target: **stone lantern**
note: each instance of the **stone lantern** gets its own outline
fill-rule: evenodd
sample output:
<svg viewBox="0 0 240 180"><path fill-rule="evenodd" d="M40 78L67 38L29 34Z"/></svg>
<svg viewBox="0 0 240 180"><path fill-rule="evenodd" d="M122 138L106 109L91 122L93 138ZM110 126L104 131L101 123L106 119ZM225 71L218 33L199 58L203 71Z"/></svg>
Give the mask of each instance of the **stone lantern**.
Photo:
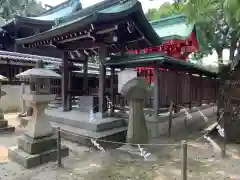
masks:
<svg viewBox="0 0 240 180"><path fill-rule="evenodd" d="M15 127L12 127L8 125L8 121L4 119L4 114L2 108L0 108L0 132L11 132L15 131ZM6 95L6 93L4 90L3 92L1 86L3 81L8 81L8 78L4 76L0 75L0 100L2 96Z"/></svg>
<svg viewBox="0 0 240 180"><path fill-rule="evenodd" d="M26 128L26 131L23 136L18 139L18 146L9 149L9 157L21 164L27 168L31 168L50 161L56 160L57 154L57 138L53 134L52 127L48 119L48 116L45 115L45 109L49 103L56 98L56 94L51 94L51 87L50 80L54 78L60 78L61 76L53 71L42 68L43 66L43 62L38 60L36 68L30 69L19 74L15 76L22 79L28 79L30 84L30 92L22 95L23 100L33 109L33 113L30 119ZM68 156L68 148L62 146L62 151L61 156Z"/></svg>
<svg viewBox="0 0 240 180"><path fill-rule="evenodd" d="M143 110L144 104L144 100L148 97L149 93L149 89L148 84L144 79L140 78L135 78L131 80L130 80L122 86L121 90L121 94L128 100L129 106L129 118L127 136L127 140L129 143L138 144L143 144L148 142L148 133L146 124L145 120L144 109Z"/></svg>

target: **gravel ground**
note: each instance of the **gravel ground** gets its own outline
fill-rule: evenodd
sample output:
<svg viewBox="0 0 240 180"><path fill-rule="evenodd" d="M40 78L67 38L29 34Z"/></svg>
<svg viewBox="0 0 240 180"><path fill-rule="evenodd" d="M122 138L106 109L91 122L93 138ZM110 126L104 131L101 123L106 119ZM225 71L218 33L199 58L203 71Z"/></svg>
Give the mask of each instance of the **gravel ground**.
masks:
<svg viewBox="0 0 240 180"><path fill-rule="evenodd" d="M152 154L152 158L145 162L142 157L114 149L110 149L103 153L68 141L62 142L70 148L70 156L63 159L63 163L64 167L60 168L56 167L56 162L51 162L42 166L28 170L7 158L7 148L17 144L17 138L25 129L18 127L19 123L15 114L6 114L6 119L10 121L8 123L17 127L15 134L1 135L0 140L0 180L41 180L45 179L52 180L98 180L102 179L107 180L160 180L166 180L181 179L181 148L179 145L182 139L187 139L189 144L188 147L188 179L195 180L215 180L231 179L231 177L240 175L240 145L228 145L228 158L222 159L219 155L214 149L211 144L202 138L198 138L203 135L201 131L215 120L217 117L210 117L208 122L200 121L191 121L186 128L183 123L179 123L173 129L172 137L170 138L163 136L157 139L152 140L152 143L169 143L174 145L168 146L161 146L151 147L146 150Z"/></svg>

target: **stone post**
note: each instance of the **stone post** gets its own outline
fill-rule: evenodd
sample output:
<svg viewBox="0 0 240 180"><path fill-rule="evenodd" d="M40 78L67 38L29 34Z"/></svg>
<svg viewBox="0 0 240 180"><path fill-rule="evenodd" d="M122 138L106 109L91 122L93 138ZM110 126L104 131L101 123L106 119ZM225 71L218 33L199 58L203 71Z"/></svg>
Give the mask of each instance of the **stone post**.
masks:
<svg viewBox="0 0 240 180"><path fill-rule="evenodd" d="M8 121L4 119L4 114L2 109L0 106L0 132L13 132L15 131L15 127L12 127L8 125ZM0 76L0 100L2 96L6 95L6 92L2 91L1 85L2 87L2 81L6 81L9 80L5 77L1 75Z"/></svg>
<svg viewBox="0 0 240 180"><path fill-rule="evenodd" d="M25 92L25 88L26 88L24 83L21 83L20 90L20 111L21 109L19 116L20 117L22 117L26 116L27 106L26 108L26 103L23 99L22 96Z"/></svg>
<svg viewBox="0 0 240 180"><path fill-rule="evenodd" d="M148 97L149 93L148 83L143 79L141 78L135 78L125 83L127 84L124 84L121 90L121 94L129 101L129 119L127 135L127 140L129 143L136 144L140 144L147 143L148 141L148 132L145 120L144 110L143 108L144 100Z"/></svg>
<svg viewBox="0 0 240 180"><path fill-rule="evenodd" d="M61 76L51 70L43 69L41 63L44 63L39 60L37 68L30 69L19 74L16 77L28 79L30 80L30 93L24 94L23 93L22 97L33 110L33 113L30 120L27 125L26 130L23 136L18 139L18 146L9 148L9 157L25 167L28 168L34 167L47 162L56 160L57 156L57 140L53 133L52 127L47 116L45 115L44 111L49 102L50 102L56 98L56 94L51 94L51 88L50 79L55 78L61 78ZM68 148L62 147L61 152L62 150L61 156L68 156Z"/></svg>

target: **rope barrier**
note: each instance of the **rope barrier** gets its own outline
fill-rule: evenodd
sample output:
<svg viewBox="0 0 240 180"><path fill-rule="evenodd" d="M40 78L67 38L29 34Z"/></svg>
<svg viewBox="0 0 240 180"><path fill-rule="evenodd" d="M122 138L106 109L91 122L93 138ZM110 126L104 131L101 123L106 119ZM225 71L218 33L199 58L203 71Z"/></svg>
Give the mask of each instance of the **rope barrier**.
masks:
<svg viewBox="0 0 240 180"><path fill-rule="evenodd" d="M107 140L99 139L88 137L74 133L64 130L60 129L57 128L56 130L61 132L73 135L73 136L82 137L85 139L99 141L97 142L109 143L113 144L126 145L139 146L137 145L144 146L174 146L181 145L180 143L170 144L171 143L167 144L142 144L126 143L122 142L112 141Z"/></svg>

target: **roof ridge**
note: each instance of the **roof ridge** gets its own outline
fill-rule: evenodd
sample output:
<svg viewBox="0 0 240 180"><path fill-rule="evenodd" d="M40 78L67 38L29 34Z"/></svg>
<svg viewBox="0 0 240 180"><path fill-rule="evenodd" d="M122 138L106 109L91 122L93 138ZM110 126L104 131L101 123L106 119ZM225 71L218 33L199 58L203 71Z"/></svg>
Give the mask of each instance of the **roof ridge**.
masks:
<svg viewBox="0 0 240 180"><path fill-rule="evenodd" d="M72 21L72 19L76 19L90 14L93 10L94 9L98 8L98 11L100 11L107 8L112 6L118 3L124 2L126 1L130 1L128 0L104 0L102 1L97 3L82 9L81 10L74 13L70 16L59 18L59 22L54 26L56 27L65 23L69 21Z"/></svg>
<svg viewBox="0 0 240 180"><path fill-rule="evenodd" d="M47 10L42 12L43 13L38 14L38 16L46 16L54 13L64 8L69 6L70 4L70 6L74 3L80 2L79 3L81 4L80 0L66 0L68 1L64 1L64 2L57 5ZM82 10L82 5L81 8Z"/></svg>
<svg viewBox="0 0 240 180"><path fill-rule="evenodd" d="M175 15L163 18L157 19L159 20L149 21L150 24L155 25L156 24L165 22L171 20L183 18L185 19L188 17L186 15L182 14L178 15Z"/></svg>

